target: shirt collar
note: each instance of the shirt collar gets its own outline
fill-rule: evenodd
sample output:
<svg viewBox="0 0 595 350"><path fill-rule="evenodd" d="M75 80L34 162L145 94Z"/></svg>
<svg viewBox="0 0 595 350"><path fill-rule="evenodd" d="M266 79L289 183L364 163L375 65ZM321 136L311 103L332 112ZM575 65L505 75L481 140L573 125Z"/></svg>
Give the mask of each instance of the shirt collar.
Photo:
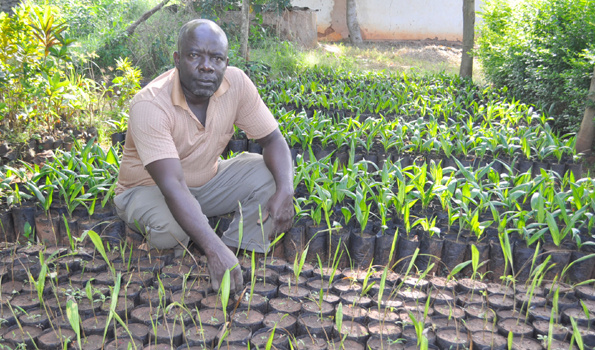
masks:
<svg viewBox="0 0 595 350"><path fill-rule="evenodd" d="M179 77L179 72L177 68L174 68L173 81L173 85L171 95L173 105L178 106L186 110L190 110L188 106L187 102L182 89ZM226 92L230 88L230 83L225 75L219 89L214 93L214 97L218 98Z"/></svg>

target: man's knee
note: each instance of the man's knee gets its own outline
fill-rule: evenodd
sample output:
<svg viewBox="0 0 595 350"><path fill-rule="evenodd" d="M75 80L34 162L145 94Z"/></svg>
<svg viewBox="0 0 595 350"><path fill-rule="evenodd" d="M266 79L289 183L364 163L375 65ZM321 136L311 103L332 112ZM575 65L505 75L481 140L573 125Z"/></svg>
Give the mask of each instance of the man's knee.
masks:
<svg viewBox="0 0 595 350"><path fill-rule="evenodd" d="M243 162L249 163L249 170L250 174L244 178L247 186L252 186L254 192L261 193L260 197L270 198L276 192L276 183L263 158L262 155L253 153L244 153L238 157L243 157Z"/></svg>
<svg viewBox="0 0 595 350"><path fill-rule="evenodd" d="M189 236L177 225L164 225L158 229L151 227L146 227L146 235L147 239L151 245L155 248L160 249L167 249L174 248L180 245L185 246L189 243Z"/></svg>
<svg viewBox="0 0 595 350"><path fill-rule="evenodd" d="M168 211L157 211L145 208L135 208L134 211L126 215L129 219L128 226L133 230L143 235L152 247L159 249L167 249L174 248L181 243L185 245L190 240L187 235Z"/></svg>
<svg viewBox="0 0 595 350"><path fill-rule="evenodd" d="M258 167L255 170L256 174L255 176L259 181L260 186L266 191L272 191L274 193L276 186L274 178L272 174L266 165L261 155L258 163Z"/></svg>
<svg viewBox="0 0 595 350"><path fill-rule="evenodd" d="M268 169L269 168L265 168L262 175L262 190L269 198L275 193L276 189L276 184L272 175Z"/></svg>

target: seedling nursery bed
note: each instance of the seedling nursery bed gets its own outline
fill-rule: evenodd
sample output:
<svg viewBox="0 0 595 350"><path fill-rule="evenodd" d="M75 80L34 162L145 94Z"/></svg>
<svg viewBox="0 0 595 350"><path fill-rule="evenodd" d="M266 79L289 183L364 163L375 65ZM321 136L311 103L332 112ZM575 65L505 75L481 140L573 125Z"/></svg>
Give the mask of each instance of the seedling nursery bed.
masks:
<svg viewBox="0 0 595 350"><path fill-rule="evenodd" d="M111 208L119 167L121 143L117 138L107 151L91 139L74 137L72 147L60 147L38 165L2 157L0 192L1 279L2 345L10 348L77 349L179 348L368 349L592 349L595 345L593 329L595 261L595 182L574 152L575 136L558 136L550 127L547 114L504 95L503 91L446 75L410 76L403 73L355 73L316 68L292 78L258 83L262 98L274 114L294 158L295 223L266 256L255 259L239 254L246 285L240 291L211 290L204 259L194 247L181 259L168 252L144 251L142 237L125 226ZM224 155L230 158L241 152L261 152L258 144L236 129ZM209 219L220 235L232 221L230 215Z"/></svg>
<svg viewBox="0 0 595 350"><path fill-rule="evenodd" d="M299 251L293 261L273 256L253 260L247 256L239 257L246 286L235 293L211 290L204 257L192 250L183 257L175 258L172 251L149 251L117 245L93 245L47 247L40 244L3 243L1 259L1 345L7 348L63 349L67 348L100 349L154 348L161 349L256 349L419 349L418 339L424 338L431 349L507 349L510 342L513 349L548 349L577 349L577 336L586 348L595 347L595 331L592 327L595 310L595 290L592 283L574 286L561 282L546 281L538 270L525 282L512 283L512 278L490 280L476 272L465 278L462 272L445 275L427 269L420 275L411 256L403 271L395 272L403 261L390 262L390 266L341 267L340 252L324 262L309 260L309 248Z"/></svg>

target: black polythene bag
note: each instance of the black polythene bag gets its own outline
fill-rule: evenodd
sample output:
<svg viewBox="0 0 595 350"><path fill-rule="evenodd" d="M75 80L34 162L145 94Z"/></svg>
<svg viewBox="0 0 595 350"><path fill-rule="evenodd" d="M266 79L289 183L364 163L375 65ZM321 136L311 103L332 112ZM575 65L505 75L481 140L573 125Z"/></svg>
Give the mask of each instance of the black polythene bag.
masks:
<svg viewBox="0 0 595 350"><path fill-rule="evenodd" d="M592 251L572 251L570 262L574 262L568 270L568 275L571 282L576 283L582 282L587 280L591 278L593 271L595 267L595 257L587 258L581 261L576 261L586 256L595 253Z"/></svg>
<svg viewBox="0 0 595 350"><path fill-rule="evenodd" d="M441 262L444 276L448 276L452 272L455 267L464 261L465 253L467 246L467 242L461 237L455 236L445 238L443 246L442 257Z"/></svg>
<svg viewBox="0 0 595 350"><path fill-rule="evenodd" d="M550 258L549 264L553 265L547 270L544 278L547 280L553 280L557 275L560 276L562 272L568 265L570 261L572 255L572 251L563 247L557 247L553 244L549 245L545 244L543 249L546 253L545 256L549 256Z"/></svg>
<svg viewBox="0 0 595 350"><path fill-rule="evenodd" d="M395 271L398 273L405 273L411 261L412 257L419 245L418 237L416 236L409 237L405 235L399 235L398 240L396 258L396 264Z"/></svg>
<svg viewBox="0 0 595 350"><path fill-rule="evenodd" d="M489 242L490 248L488 268L488 278L495 282L500 281L500 277L505 276L510 274L510 264L507 264L505 258L500 242L495 240L490 240Z"/></svg>
<svg viewBox="0 0 595 350"><path fill-rule="evenodd" d="M112 217L110 220L106 220L106 224L101 233L101 238L104 240L109 242L112 246L116 246L120 245L125 238L125 223L120 218L116 217Z"/></svg>
<svg viewBox="0 0 595 350"><path fill-rule="evenodd" d="M350 252L351 256L354 266L362 268L368 268L372 262L374 257L376 239L376 235L364 232L363 233L359 230L352 230L350 238Z"/></svg>
<svg viewBox="0 0 595 350"><path fill-rule="evenodd" d="M318 263L318 256L322 262L326 261L327 257L327 250L328 230L326 225L322 224L317 226L307 226L306 231L306 235L307 243L309 247L306 258L308 262L315 264Z"/></svg>
<svg viewBox="0 0 595 350"><path fill-rule="evenodd" d="M536 247L534 246L527 247L524 241L520 241L515 244L513 251L513 257L514 271L517 281L523 283L529 279L532 268L534 268L541 263L540 258L539 251L537 254L537 258L533 267L532 266L533 262L533 258L535 254Z"/></svg>
<svg viewBox="0 0 595 350"><path fill-rule="evenodd" d="M287 232L283 238L283 242L285 253L285 257L288 262L293 262L295 258L296 254L301 254L305 247L305 226L294 226Z"/></svg>
<svg viewBox="0 0 595 350"><path fill-rule="evenodd" d="M479 254L479 264L482 266L479 266L477 273L484 274L487 270L488 265L487 262L490 258L490 247L488 243L483 241L477 242L478 241L468 242L464 260L465 261L472 260L472 245L475 245ZM463 270L463 274L466 276L471 276L473 272L472 263ZM486 263L482 264L482 262L486 262Z"/></svg>
<svg viewBox="0 0 595 350"><path fill-rule="evenodd" d="M442 252L444 240L436 235L431 236L427 233L423 233L420 238L420 246L419 244L420 251L415 263L418 270L421 271L425 271L430 264L433 263L435 264L433 270L435 271L438 267L442 256Z"/></svg>
<svg viewBox="0 0 595 350"><path fill-rule="evenodd" d="M390 234L386 231L383 233L381 230L376 236L376 240L374 254L374 264L382 266L392 265L394 262L394 256L390 255L393 242L395 236L394 234Z"/></svg>
<svg viewBox="0 0 595 350"><path fill-rule="evenodd" d="M338 268L345 268L349 266L349 261L350 255L349 251L350 239L350 231L346 229L342 229L338 231L334 231L330 236L329 248L329 252L331 260L331 264L334 264L335 254L338 261Z"/></svg>

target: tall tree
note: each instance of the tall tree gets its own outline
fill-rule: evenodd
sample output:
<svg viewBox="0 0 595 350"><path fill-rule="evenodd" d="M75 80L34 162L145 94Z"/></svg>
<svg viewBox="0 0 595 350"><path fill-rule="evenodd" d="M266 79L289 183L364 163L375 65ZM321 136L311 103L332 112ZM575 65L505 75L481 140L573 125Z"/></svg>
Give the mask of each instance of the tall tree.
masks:
<svg viewBox="0 0 595 350"><path fill-rule="evenodd" d="M462 56L460 68L460 77L472 79L473 65L473 57L471 53L473 49L474 45L475 17L475 0L463 0L463 41Z"/></svg>
<svg viewBox="0 0 595 350"><path fill-rule="evenodd" d="M249 61L248 44L249 35L250 19L250 0L243 0L241 10L241 17L240 40L240 55L245 61Z"/></svg>
<svg viewBox="0 0 595 350"><path fill-rule="evenodd" d="M362 45L363 40L361 34L359 25L357 17L356 5L355 0L346 0L346 19L351 43L356 46Z"/></svg>
<svg viewBox="0 0 595 350"><path fill-rule="evenodd" d="M575 145L576 153L582 153L586 155L591 155L595 136L595 124L594 120L595 116L595 68L594 68L587 100L587 105L580 128Z"/></svg>

